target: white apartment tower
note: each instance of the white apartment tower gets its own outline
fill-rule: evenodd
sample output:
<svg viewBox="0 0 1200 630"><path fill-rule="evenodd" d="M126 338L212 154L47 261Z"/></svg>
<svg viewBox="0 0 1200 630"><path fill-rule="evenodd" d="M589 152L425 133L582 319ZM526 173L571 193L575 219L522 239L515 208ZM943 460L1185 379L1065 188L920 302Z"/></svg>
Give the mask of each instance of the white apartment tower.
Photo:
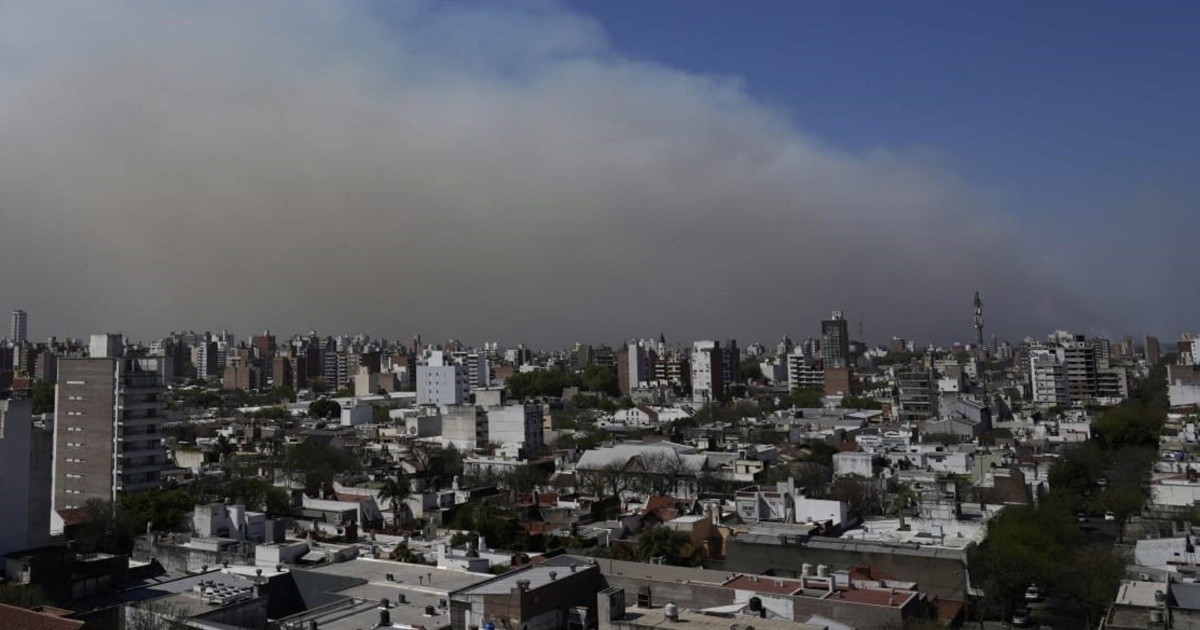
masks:
<svg viewBox="0 0 1200 630"><path fill-rule="evenodd" d="M33 423L31 400L0 400L0 494L5 500L4 510L0 510L0 555L48 544L50 535L51 463L52 440L48 431Z"/></svg>
<svg viewBox="0 0 1200 630"><path fill-rule="evenodd" d="M470 399L470 385L466 368L462 365L447 361L443 351L432 351L425 365L418 365L416 370L417 380L417 405L457 405L466 404Z"/></svg>

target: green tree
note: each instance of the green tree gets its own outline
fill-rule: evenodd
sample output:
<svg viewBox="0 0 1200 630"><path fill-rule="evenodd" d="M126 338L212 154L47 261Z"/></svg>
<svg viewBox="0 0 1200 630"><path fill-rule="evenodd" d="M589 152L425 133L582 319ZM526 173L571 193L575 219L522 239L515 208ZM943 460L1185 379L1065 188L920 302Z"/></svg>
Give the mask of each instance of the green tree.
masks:
<svg viewBox="0 0 1200 630"><path fill-rule="evenodd" d="M101 552L117 554L131 553L134 538L145 531L144 523L140 526L127 510L120 510L110 501L91 499L84 505L89 519L80 526L76 541L81 551L85 553Z"/></svg>
<svg viewBox="0 0 1200 630"><path fill-rule="evenodd" d="M412 494L411 485L407 477L397 476L385 480L378 491L379 498L388 503L394 516L394 526L400 527L402 516L406 516L405 504Z"/></svg>
<svg viewBox="0 0 1200 630"><path fill-rule="evenodd" d="M1044 504L1033 506L1010 506L989 522L987 539L973 553L969 566L978 567L979 574L985 583L984 590L1006 618L1011 613L1012 607L1029 584L1058 580L1066 558L1082 545L1082 537L1068 510L1061 506Z"/></svg>
<svg viewBox="0 0 1200 630"><path fill-rule="evenodd" d="M244 505L249 509L255 511L265 510L270 513L279 514L290 511L290 501L286 491L275 486L267 480L259 477L246 477L238 476L228 480L222 480L213 490L223 496L219 500L228 500L236 504Z"/></svg>
<svg viewBox="0 0 1200 630"><path fill-rule="evenodd" d="M341 407L337 402L328 398L321 398L309 404L308 412L309 416L315 418L331 419L340 416L341 412Z"/></svg>
<svg viewBox="0 0 1200 630"><path fill-rule="evenodd" d="M658 526L640 535L637 544L636 555L637 559L643 562L647 562L654 558L660 557L665 558L665 563L678 566L690 565L692 558L691 546L687 536L666 526Z"/></svg>
<svg viewBox="0 0 1200 630"><path fill-rule="evenodd" d="M280 385L272 388L269 393L270 398L277 403L295 402L297 395L293 388L285 385Z"/></svg>
<svg viewBox="0 0 1200 630"><path fill-rule="evenodd" d="M288 448L284 461L285 469L303 474L305 490L309 495L318 493L321 489L329 487L336 476L341 473L358 470L360 466L358 459L347 450L309 440Z"/></svg>
<svg viewBox="0 0 1200 630"><path fill-rule="evenodd" d="M32 394L32 414L52 413L55 409L55 385L45 380L39 380L34 383Z"/></svg>
<svg viewBox="0 0 1200 630"><path fill-rule="evenodd" d="M410 549L406 543L399 543L389 555L390 559L395 561L413 564L427 564L424 558Z"/></svg>
<svg viewBox="0 0 1200 630"><path fill-rule="evenodd" d="M1112 512L1118 527L1118 540L1123 540L1125 531L1125 526L1130 517L1141 511L1146 499L1145 491L1138 485L1128 485L1122 484L1109 487L1101 495L1098 502L1104 510Z"/></svg>
<svg viewBox="0 0 1200 630"><path fill-rule="evenodd" d="M824 393L822 389L808 388L794 388L791 392L792 403L794 407L803 408L816 408L822 406Z"/></svg>
<svg viewBox="0 0 1200 630"><path fill-rule="evenodd" d="M49 599L38 585L22 585L5 582L0 582L0 603L23 608L30 608L51 603Z"/></svg>
<svg viewBox="0 0 1200 630"><path fill-rule="evenodd" d="M1106 456L1095 443L1086 443L1067 450L1061 458L1052 465L1048 473L1048 480L1054 499L1065 505L1066 509L1075 510L1087 502L1099 487L1099 481L1103 476L1106 465Z"/></svg>
<svg viewBox="0 0 1200 630"><path fill-rule="evenodd" d="M252 417L258 419L267 419L284 420L292 418L290 413L284 406L266 406L255 411Z"/></svg>
<svg viewBox="0 0 1200 630"><path fill-rule="evenodd" d="M502 477L504 486L517 493L529 493L549 483L549 475L545 469L537 466L524 465L514 467Z"/></svg>
<svg viewBox="0 0 1200 630"><path fill-rule="evenodd" d="M552 369L550 370L537 370L530 372L514 374L505 381L505 386L510 396L515 399L523 399L531 397L561 397L564 388L577 385L574 376L560 369Z"/></svg>
<svg viewBox="0 0 1200 630"><path fill-rule="evenodd" d="M117 510L123 518L129 518L136 533L143 533L148 522L154 530L171 531L180 528L188 515L192 513L195 505L194 499L183 489L161 489L130 493L123 493L118 497Z"/></svg>
<svg viewBox="0 0 1200 630"><path fill-rule="evenodd" d="M1060 573L1059 591L1075 600L1084 615L1084 628L1093 628L1111 604L1116 595L1125 567L1125 562L1110 549L1103 546L1086 546L1072 552Z"/></svg>
<svg viewBox="0 0 1200 630"><path fill-rule="evenodd" d="M739 378L742 380L759 380L763 378L763 374L759 360L753 357L742 360L739 365Z"/></svg>
<svg viewBox="0 0 1200 630"><path fill-rule="evenodd" d="M620 392L617 371L615 367L592 365L585 369L578 379L578 385L588 391L604 393L609 396L619 396Z"/></svg>
<svg viewBox="0 0 1200 630"><path fill-rule="evenodd" d="M1108 410L1094 423L1094 427L1108 449L1116 449L1124 447L1157 447L1160 435L1166 416L1165 410L1127 406L1123 406Z"/></svg>

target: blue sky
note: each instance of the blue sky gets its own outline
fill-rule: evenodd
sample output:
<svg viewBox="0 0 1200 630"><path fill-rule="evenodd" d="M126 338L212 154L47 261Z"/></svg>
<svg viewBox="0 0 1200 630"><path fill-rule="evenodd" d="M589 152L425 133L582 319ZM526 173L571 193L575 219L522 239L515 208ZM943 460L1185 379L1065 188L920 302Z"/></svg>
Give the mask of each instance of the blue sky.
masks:
<svg viewBox="0 0 1200 630"><path fill-rule="evenodd" d="M1048 212L1068 219L1096 212L1123 212L1141 187L1188 187L1200 165L1200 129L1195 108L1200 101L1200 75L1194 67L1200 56L1200 2L708 2L659 0L571 2L574 9L599 19L619 52L696 72L741 76L750 94L787 112L803 131L842 149L864 151L879 147L924 147L944 152L960 174L978 184L993 187L1008 210L1034 219Z"/></svg>

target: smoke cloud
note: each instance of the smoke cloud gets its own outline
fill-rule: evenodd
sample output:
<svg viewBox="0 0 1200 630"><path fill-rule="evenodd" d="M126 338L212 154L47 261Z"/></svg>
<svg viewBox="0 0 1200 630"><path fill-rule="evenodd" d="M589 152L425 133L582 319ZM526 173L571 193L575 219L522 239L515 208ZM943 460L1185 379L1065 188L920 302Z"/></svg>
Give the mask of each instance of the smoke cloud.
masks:
<svg viewBox="0 0 1200 630"><path fill-rule="evenodd" d="M119 329L138 337L185 329L351 332L561 345L577 339L614 342L629 337L774 339L815 335L818 319L840 308L876 342L897 334L940 341L971 340L971 296L982 290L994 332L1017 336L1072 325L1112 325L1086 296L1020 248L1022 228L933 154L898 147L853 154L814 140L797 122L750 97L736 78L699 75L622 56L596 22L553 5L407 3L376 14L364 3L16 3L0 8L0 274L2 301L30 311L32 333L63 335Z"/></svg>

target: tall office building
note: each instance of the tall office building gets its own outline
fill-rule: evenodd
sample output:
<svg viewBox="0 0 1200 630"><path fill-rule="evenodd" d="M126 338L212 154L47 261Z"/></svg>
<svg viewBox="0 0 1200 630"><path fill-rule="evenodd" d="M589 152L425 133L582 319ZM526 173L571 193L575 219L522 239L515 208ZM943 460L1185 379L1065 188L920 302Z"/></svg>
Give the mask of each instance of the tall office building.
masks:
<svg viewBox="0 0 1200 630"><path fill-rule="evenodd" d="M12 312L11 319L11 330L10 339L13 344L20 344L27 340L27 313L23 310L17 309Z"/></svg>
<svg viewBox="0 0 1200 630"><path fill-rule="evenodd" d="M842 311L838 310L833 312L830 319L822 321L821 326L822 333L821 354L826 369L833 368L844 368L849 367L849 347L848 324Z"/></svg>
<svg viewBox="0 0 1200 630"><path fill-rule="evenodd" d="M104 357L100 358L64 358L59 361L55 411L53 469L53 506L55 510L83 507L89 499L114 500L118 491L133 492L159 487L165 459L161 430L165 411L158 359L145 358Z"/></svg>

